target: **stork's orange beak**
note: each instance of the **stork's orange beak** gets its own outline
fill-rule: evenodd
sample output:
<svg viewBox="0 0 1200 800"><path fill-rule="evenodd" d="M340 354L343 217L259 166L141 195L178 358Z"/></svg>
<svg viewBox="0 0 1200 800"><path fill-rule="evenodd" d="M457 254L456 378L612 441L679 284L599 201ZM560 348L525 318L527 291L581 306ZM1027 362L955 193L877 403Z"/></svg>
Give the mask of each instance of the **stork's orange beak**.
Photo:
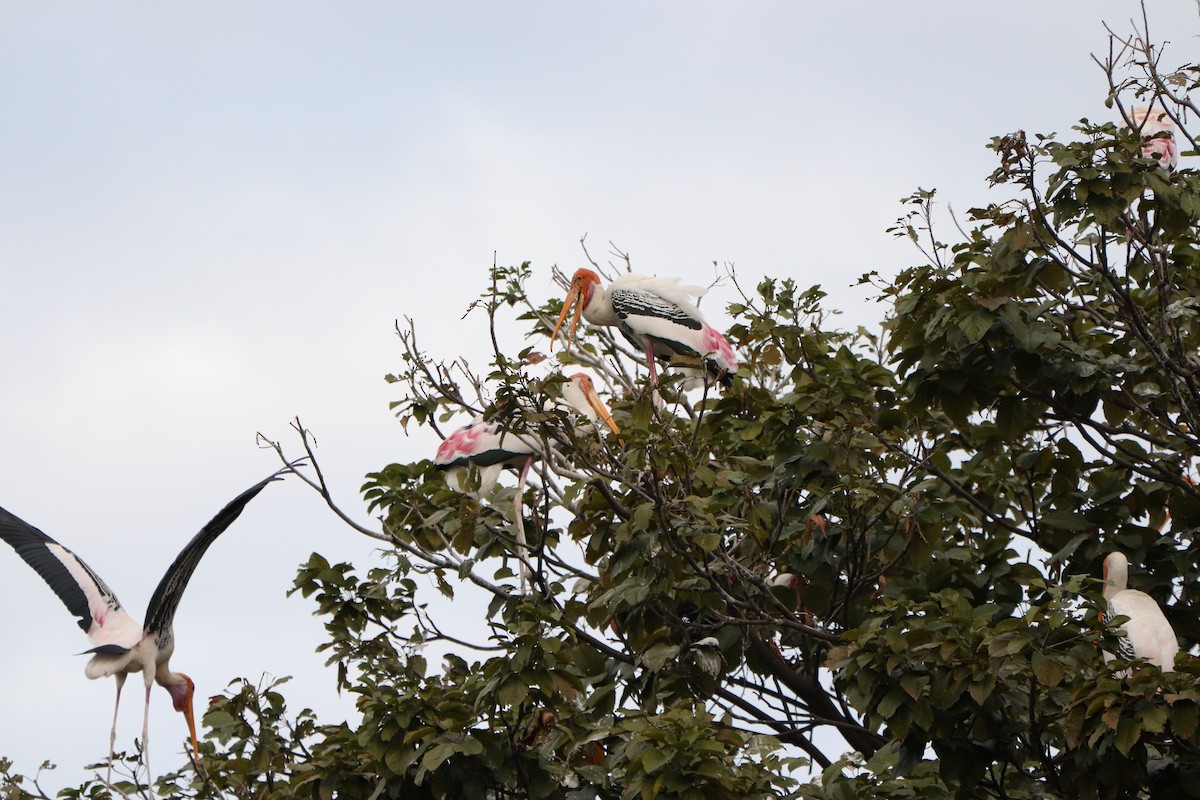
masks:
<svg viewBox="0 0 1200 800"><path fill-rule="evenodd" d="M585 304L584 293L584 286L586 282L577 275L572 281L563 303L562 310L557 320L556 325L552 333L551 350L560 328L573 307L575 311L567 336L567 340L565 352L569 355L572 342Z"/></svg>
<svg viewBox="0 0 1200 800"><path fill-rule="evenodd" d="M188 726L193 746L194 760L198 763L200 758L199 753L198 740L194 717L192 698L192 694L190 691L182 711Z"/></svg>
<svg viewBox="0 0 1200 800"><path fill-rule="evenodd" d="M582 389L588 403L596 412L599 418L603 420L613 433L619 436L620 431L612 417L610 409L604 403L596 392L590 378L582 381ZM586 374L582 377L587 378Z"/></svg>

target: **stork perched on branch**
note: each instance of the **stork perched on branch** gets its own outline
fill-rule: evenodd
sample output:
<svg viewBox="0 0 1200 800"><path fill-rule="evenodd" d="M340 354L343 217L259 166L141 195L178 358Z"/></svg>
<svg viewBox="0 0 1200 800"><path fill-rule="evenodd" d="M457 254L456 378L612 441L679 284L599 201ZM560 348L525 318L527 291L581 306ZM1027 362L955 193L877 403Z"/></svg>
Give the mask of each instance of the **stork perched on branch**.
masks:
<svg viewBox="0 0 1200 800"><path fill-rule="evenodd" d="M544 455L544 446L535 434L511 431L512 424L505 425L504 421L477 419L448 435L439 447L434 458L435 467L447 471L447 484L461 492L463 473L473 464L480 472L479 497L488 496L497 482L500 474L506 467L519 470L518 486L514 500L517 551L521 588L524 593L528 581L527 544L524 529L522 500L527 477L532 464ZM579 373L570 377L562 386L562 403L587 418L593 425L603 421L616 435L620 432L608 408L599 397L589 376Z"/></svg>
<svg viewBox="0 0 1200 800"><path fill-rule="evenodd" d="M1157 602L1145 592L1127 588L1128 558L1121 552L1112 552L1105 558L1103 569L1105 583L1103 594L1108 610L1105 616L1109 618L1120 616L1129 617L1121 627L1120 657L1127 660L1144 658L1165 672L1173 671L1175 656L1179 649L1178 641L1174 631ZM1106 661L1112 660L1113 655L1105 651L1104 656Z"/></svg>
<svg viewBox="0 0 1200 800"><path fill-rule="evenodd" d="M698 360L708 375L727 383L738 368L737 358L725 337L706 322L694 300L706 291L701 287L681 285L678 280L628 273L620 276L604 289L596 272L582 267L575 272L552 335L552 341L573 309L574 315L567 332L566 353L570 350L580 316L593 325L615 326L635 348L645 352L652 383L657 380L655 359L669 363L674 356Z"/></svg>
<svg viewBox="0 0 1200 800"><path fill-rule="evenodd" d="M1160 168L1167 172L1172 172L1178 167L1179 159L1178 134L1175 124L1165 110L1155 110L1149 107L1134 107L1131 112L1132 120L1143 139L1140 153L1143 157L1157 160Z"/></svg>

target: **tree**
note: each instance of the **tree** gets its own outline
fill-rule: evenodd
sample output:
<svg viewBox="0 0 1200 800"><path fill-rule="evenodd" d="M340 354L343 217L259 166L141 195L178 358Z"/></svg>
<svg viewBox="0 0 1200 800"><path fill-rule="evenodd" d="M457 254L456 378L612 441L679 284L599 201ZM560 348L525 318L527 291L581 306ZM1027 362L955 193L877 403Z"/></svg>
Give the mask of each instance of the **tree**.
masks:
<svg viewBox="0 0 1200 800"><path fill-rule="evenodd" d="M564 378L543 364L558 303L530 297L546 276L527 265L497 268L479 302L496 345L487 375L422 350L412 324L397 328L404 352L394 409L402 423L441 431L473 414L499 420L544 445L523 503L533 583L520 594L511 486L483 498L451 489L429 459L392 464L368 475L364 495L379 524L363 526L328 493L306 429L295 430L314 467L307 479L349 526L385 547L388 563L364 572L314 553L295 583L324 616L341 688L356 695L362 724L322 725L306 712L290 716L278 687L241 684L210 707L202 775L166 776L167 788L182 796L646 798L665 797L1132 797L1200 795L1200 664L1185 654L1171 673L1100 656L1117 650L1118 618L1101 620L1100 560L1119 548L1138 566L1131 581L1161 601L1185 646L1200 641L1194 533L1200 521L1194 461L1200 453L1200 175L1188 168L1170 173L1144 151L1130 105L1162 107L1194 150L1183 122L1200 67L1162 72L1159 50L1136 36L1120 40L1101 64L1109 81L1108 105L1124 123L1082 121L1069 140L1016 133L992 140L1000 165L992 177L1013 199L971 210L962 241L947 246L935 234L934 192L915 192L894 232L920 246L924 261L891 280L868 274L890 310L880 332L832 329L820 290L767 279L728 308L743 368L728 387L685 392L678 374L651 391L634 354L607 330L594 330L560 366L587 365L607 389L621 437L602 435L554 405ZM488 597L489 640L468 642L440 625L417 590L416 575L430 575L448 598L473 586ZM513 325L524 325L529 343L514 356L499 344ZM439 646L450 651L440 668L425 656Z"/></svg>

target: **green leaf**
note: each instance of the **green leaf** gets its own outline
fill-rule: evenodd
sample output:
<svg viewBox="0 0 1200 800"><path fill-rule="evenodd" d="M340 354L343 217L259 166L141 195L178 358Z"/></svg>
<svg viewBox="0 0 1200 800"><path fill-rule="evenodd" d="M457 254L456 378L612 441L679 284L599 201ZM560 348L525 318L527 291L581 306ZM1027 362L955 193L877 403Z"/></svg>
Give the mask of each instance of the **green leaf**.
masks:
<svg viewBox="0 0 1200 800"><path fill-rule="evenodd" d="M973 681L968 687L968 691L973 700L980 706L984 705L994 692L996 687L996 680L994 676L989 676L980 680Z"/></svg>
<svg viewBox="0 0 1200 800"><path fill-rule="evenodd" d="M1040 652L1035 651L1032 655L1031 662L1034 673L1040 683L1045 687L1057 687L1066 674L1064 667L1056 661Z"/></svg>
<svg viewBox="0 0 1200 800"><path fill-rule="evenodd" d="M446 759L455 754L457 749L454 744L443 742L435 745L426 752L421 761L421 768L428 771L435 771Z"/></svg>
<svg viewBox="0 0 1200 800"><path fill-rule="evenodd" d="M1125 714L1119 719L1113 744L1122 755L1128 756L1134 745L1139 741L1142 730L1140 722L1131 715Z"/></svg>
<svg viewBox="0 0 1200 800"><path fill-rule="evenodd" d="M674 659L679 654L679 646L668 643L662 643L650 647L641 657L642 662L653 672L657 672L661 670L668 660Z"/></svg>
<svg viewBox="0 0 1200 800"><path fill-rule="evenodd" d="M655 505L651 502L647 502L640 505L635 509L631 522L633 526L636 530L644 530L648 529L650 520L655 512Z"/></svg>
<svg viewBox="0 0 1200 800"><path fill-rule="evenodd" d="M993 320L991 315L983 311L972 311L959 321L959 327L971 345L981 340L991 328Z"/></svg>
<svg viewBox="0 0 1200 800"><path fill-rule="evenodd" d="M1200 707L1194 702L1173 703L1170 709L1170 720L1172 728L1177 735L1185 739L1191 739L1195 733L1200 722Z"/></svg>
<svg viewBox="0 0 1200 800"><path fill-rule="evenodd" d="M649 749L640 756L640 760L643 771L647 773L652 773L658 769L668 761L668 757L664 751L660 749Z"/></svg>

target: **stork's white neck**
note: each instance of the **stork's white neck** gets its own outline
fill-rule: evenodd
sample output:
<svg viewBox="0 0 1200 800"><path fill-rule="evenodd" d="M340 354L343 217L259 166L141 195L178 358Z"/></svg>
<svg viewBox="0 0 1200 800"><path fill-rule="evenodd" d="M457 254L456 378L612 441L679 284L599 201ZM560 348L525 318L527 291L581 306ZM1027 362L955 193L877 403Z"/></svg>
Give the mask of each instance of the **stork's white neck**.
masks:
<svg viewBox="0 0 1200 800"><path fill-rule="evenodd" d="M1125 555L1119 552L1112 552L1105 558L1104 565L1105 586L1103 591L1103 595L1107 600L1117 593L1127 588L1128 570L1128 561Z"/></svg>
<svg viewBox="0 0 1200 800"><path fill-rule="evenodd" d="M575 381L568 381L562 385L562 398L565 403L594 423L599 420L599 416L589 403L585 393Z"/></svg>
<svg viewBox="0 0 1200 800"><path fill-rule="evenodd" d="M587 295L584 299L582 313L583 318L588 322L598 326L617 326L620 321L613 308L609 290L603 286L592 283L589 287Z"/></svg>

